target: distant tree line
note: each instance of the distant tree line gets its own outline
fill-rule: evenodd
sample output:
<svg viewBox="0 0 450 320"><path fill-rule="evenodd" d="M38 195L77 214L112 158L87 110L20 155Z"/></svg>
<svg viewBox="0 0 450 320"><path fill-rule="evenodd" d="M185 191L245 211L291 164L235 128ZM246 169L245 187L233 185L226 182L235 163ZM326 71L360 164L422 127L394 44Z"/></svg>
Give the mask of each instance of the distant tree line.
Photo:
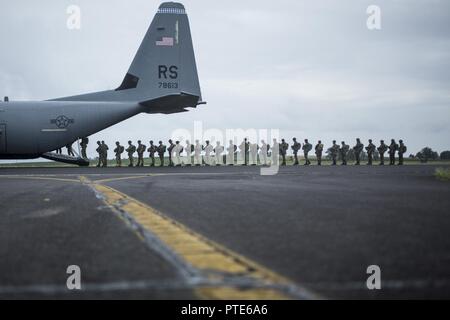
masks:
<svg viewBox="0 0 450 320"><path fill-rule="evenodd" d="M417 159L424 163L429 161L442 160L450 160L450 151L444 151L439 154L439 153L433 150L429 147L423 147L418 153L409 155L409 159ZM355 161L355 156L354 149L350 148L347 155L347 159L350 161ZM362 151L361 156L361 160L366 162L367 158L367 153ZM374 151L374 160L379 160L379 155L378 151ZM326 158L330 159L329 149L326 153ZM339 152L338 156L338 160L341 160L341 155Z"/></svg>
<svg viewBox="0 0 450 320"><path fill-rule="evenodd" d="M450 151L443 151L439 156L438 152L434 151L429 147L425 147L415 155L411 154L410 157L411 158L415 159L414 158L418 159L422 162L424 163L429 161L438 160L450 160Z"/></svg>

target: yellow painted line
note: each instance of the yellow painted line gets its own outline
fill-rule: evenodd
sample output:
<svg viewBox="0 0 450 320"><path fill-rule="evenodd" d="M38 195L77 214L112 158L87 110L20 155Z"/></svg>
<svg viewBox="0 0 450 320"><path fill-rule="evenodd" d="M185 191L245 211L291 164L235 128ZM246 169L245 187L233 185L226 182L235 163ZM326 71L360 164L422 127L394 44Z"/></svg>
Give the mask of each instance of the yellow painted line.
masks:
<svg viewBox="0 0 450 320"><path fill-rule="evenodd" d="M280 295L278 291L272 289L256 288L249 290L240 290L235 288L229 287L204 287L196 290L196 292L200 297L204 299L233 300L278 300L289 299Z"/></svg>
<svg viewBox="0 0 450 320"><path fill-rule="evenodd" d="M64 182L74 182L78 183L81 182L77 179L62 178L48 177L33 176L19 175L13 175L15 176L9 175L0 175L0 178L22 179L41 180L61 181Z"/></svg>
<svg viewBox="0 0 450 320"><path fill-rule="evenodd" d="M246 289L230 285L202 286L195 289L196 293L202 298L213 299L288 299L293 298L273 286L285 286L292 285L291 281L260 265L214 242L195 232L184 225L166 216L150 206L139 201L108 186L102 185L96 182L92 182L92 186L105 197L105 203L114 206L118 206L132 216L136 222L156 236L169 248L190 265L196 269L211 275L221 276L219 275L245 277L261 285Z"/></svg>

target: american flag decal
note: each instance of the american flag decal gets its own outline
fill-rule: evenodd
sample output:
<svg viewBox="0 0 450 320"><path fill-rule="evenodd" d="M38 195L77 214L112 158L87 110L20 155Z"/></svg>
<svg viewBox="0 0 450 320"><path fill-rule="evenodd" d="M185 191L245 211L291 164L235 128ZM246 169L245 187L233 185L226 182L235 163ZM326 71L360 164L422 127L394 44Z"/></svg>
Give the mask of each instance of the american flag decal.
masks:
<svg viewBox="0 0 450 320"><path fill-rule="evenodd" d="M156 46L173 46L174 44L174 38L172 37L162 37L161 40L157 40L156 42Z"/></svg>
<svg viewBox="0 0 450 320"><path fill-rule="evenodd" d="M161 13L178 14L184 14L186 13L185 9L177 8L161 8L159 9L158 9L157 13Z"/></svg>

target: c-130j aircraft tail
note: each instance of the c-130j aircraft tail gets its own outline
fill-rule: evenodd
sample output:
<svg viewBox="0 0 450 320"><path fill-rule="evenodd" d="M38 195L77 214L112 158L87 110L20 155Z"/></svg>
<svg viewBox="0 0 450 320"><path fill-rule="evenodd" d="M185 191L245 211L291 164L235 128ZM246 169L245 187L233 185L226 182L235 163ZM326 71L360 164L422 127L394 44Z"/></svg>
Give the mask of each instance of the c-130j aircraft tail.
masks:
<svg viewBox="0 0 450 320"><path fill-rule="evenodd" d="M19 102L13 101L0 103L0 151L0 159L16 159L37 158L51 151L72 143L81 137L88 136L142 112L168 114L188 111L188 108L193 108L202 103L201 94L189 24L184 6L179 3L167 2L161 4L121 84L116 89L53 99L44 101L33 101Z"/></svg>
<svg viewBox="0 0 450 320"><path fill-rule="evenodd" d="M201 99L201 95L188 19L183 5L179 3L170 2L161 4L142 42L122 83L117 89L55 99L59 101L137 101L147 106L146 112L153 113L171 113L183 111L183 107L196 107ZM189 97L172 107L159 104L162 101L171 101L179 95Z"/></svg>

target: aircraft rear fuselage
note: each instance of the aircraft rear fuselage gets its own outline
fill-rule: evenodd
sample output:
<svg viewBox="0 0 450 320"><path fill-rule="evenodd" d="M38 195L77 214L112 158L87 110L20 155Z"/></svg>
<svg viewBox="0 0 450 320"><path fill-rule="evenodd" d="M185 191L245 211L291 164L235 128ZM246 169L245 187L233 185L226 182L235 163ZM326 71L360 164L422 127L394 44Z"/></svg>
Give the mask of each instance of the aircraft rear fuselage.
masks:
<svg viewBox="0 0 450 320"><path fill-rule="evenodd" d="M34 102L0 102L0 158L6 159L21 158L37 158L42 154L62 147L75 141L80 137L88 136L135 115L143 111L143 107L135 102L90 102L68 101L38 101Z"/></svg>

